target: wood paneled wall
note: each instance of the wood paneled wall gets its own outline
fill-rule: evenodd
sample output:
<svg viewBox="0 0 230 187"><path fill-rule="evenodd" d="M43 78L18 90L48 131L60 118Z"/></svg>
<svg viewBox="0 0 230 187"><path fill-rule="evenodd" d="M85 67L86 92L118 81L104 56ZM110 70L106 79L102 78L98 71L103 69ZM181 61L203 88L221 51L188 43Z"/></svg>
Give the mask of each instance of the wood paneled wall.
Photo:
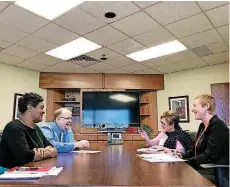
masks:
<svg viewBox="0 0 230 187"><path fill-rule="evenodd" d="M63 73L47 73L41 72L40 75L39 88L52 88L56 89L65 88L80 88L103 89L133 89L156 90L160 90L164 89L164 75L137 75L131 74L133 75L127 74L128 75L122 74L85 74Z"/></svg>

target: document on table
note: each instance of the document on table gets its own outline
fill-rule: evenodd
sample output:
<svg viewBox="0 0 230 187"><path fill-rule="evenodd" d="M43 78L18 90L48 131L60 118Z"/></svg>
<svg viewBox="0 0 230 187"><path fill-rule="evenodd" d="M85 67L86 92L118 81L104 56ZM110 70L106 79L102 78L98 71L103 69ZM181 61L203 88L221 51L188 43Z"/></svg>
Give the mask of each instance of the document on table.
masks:
<svg viewBox="0 0 230 187"><path fill-rule="evenodd" d="M77 151L73 151L71 152L80 153L98 153L102 151L87 150L75 150Z"/></svg>
<svg viewBox="0 0 230 187"><path fill-rule="evenodd" d="M139 154L141 155L136 155L138 156L144 160L154 163L165 162L177 162L186 161L180 158L178 158L172 155L166 154Z"/></svg>
<svg viewBox="0 0 230 187"><path fill-rule="evenodd" d="M0 180L32 180L41 178L43 176L57 176L63 169L63 167L58 167L60 168L54 167L47 172L42 172L30 171L32 172L25 171L27 172L23 171L19 171L7 172L7 170L4 174L0 175Z"/></svg>

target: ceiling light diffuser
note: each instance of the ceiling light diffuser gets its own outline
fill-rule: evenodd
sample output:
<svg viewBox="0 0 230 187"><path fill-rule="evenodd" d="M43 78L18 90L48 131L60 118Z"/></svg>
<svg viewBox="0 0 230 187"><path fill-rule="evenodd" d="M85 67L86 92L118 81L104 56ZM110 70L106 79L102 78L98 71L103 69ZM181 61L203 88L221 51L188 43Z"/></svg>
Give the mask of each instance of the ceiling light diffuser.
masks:
<svg viewBox="0 0 230 187"><path fill-rule="evenodd" d="M36 14L49 20L52 20L64 13L75 7L83 2L84 1L74 0L32 0L18 0L14 3L18 6L22 8L32 12Z"/></svg>
<svg viewBox="0 0 230 187"><path fill-rule="evenodd" d="M128 57L134 60L139 62L163 56L178 52L183 51L187 49L184 45L177 40L175 40L173 41L159 45L146 49L139 51L126 55Z"/></svg>
<svg viewBox="0 0 230 187"><path fill-rule="evenodd" d="M77 39L67 43L63 45L49 51L45 53L45 54L64 60L68 60L72 58L95 50L101 48L101 46L93 42L82 37L81 37Z"/></svg>

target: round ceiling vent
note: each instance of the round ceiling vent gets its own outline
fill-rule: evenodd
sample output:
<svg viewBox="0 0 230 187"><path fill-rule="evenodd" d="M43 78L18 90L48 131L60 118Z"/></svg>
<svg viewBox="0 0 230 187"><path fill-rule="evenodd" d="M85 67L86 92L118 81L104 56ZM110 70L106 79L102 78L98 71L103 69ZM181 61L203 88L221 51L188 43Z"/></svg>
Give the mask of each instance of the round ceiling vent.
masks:
<svg viewBox="0 0 230 187"><path fill-rule="evenodd" d="M111 18L109 19L116 17L116 14L113 12L107 12L106 14L105 12L105 17L107 18Z"/></svg>
<svg viewBox="0 0 230 187"><path fill-rule="evenodd" d="M107 60L108 59L104 53L100 59L103 60Z"/></svg>

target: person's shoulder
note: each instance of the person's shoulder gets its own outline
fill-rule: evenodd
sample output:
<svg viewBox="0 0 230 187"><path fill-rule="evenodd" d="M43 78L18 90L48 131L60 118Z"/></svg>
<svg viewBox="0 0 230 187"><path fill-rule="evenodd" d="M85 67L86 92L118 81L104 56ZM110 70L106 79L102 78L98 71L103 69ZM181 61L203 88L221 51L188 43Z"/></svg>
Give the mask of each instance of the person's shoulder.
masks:
<svg viewBox="0 0 230 187"><path fill-rule="evenodd" d="M210 123L211 127L211 128L216 129L218 128L219 130L223 129L224 130L229 130L226 124L219 118L215 115L215 117L214 115L212 119L211 120L211 125Z"/></svg>
<svg viewBox="0 0 230 187"><path fill-rule="evenodd" d="M49 129L53 129L54 127L54 122L45 122L40 125L39 126L41 129L44 128L48 129L47 128Z"/></svg>
<svg viewBox="0 0 230 187"><path fill-rule="evenodd" d="M22 129L23 127L23 125L21 121L17 120L13 120L9 122L5 127L5 129L9 130L10 129Z"/></svg>

